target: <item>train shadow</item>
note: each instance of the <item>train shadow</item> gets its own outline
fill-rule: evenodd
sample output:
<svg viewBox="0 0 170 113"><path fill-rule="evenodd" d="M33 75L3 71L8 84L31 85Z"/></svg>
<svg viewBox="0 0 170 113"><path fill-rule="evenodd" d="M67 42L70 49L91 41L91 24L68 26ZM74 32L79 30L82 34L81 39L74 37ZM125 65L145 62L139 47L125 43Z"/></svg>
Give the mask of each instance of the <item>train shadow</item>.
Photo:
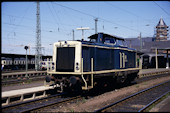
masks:
<svg viewBox="0 0 170 113"><path fill-rule="evenodd" d="M120 84L116 83L110 84L101 84L94 87L93 89L84 91L76 92L63 92L63 95L61 97L65 98L70 97L81 96L86 98L87 99L90 97L98 96L105 93L112 91L121 89L122 88L127 87L138 83L135 81L131 81L133 82L126 84L128 83L124 84ZM58 94L59 94L61 93L56 90L54 88L53 90L49 90L47 93L51 95Z"/></svg>
<svg viewBox="0 0 170 113"><path fill-rule="evenodd" d="M118 90L125 87L131 86L137 84L137 82L135 81L131 81L133 82L126 84L128 83L124 84L120 84L116 83L112 84L104 84L102 87L101 85L97 86L90 90L85 92L83 96L87 97L85 96L89 97L87 96L98 96L105 93L116 90Z"/></svg>

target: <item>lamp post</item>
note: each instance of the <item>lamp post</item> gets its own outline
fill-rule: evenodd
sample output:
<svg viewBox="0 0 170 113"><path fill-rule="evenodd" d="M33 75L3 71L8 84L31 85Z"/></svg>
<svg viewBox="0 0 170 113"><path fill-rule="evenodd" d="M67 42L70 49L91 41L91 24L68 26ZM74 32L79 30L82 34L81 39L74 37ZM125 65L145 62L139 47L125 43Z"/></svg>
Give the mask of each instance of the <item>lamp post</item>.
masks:
<svg viewBox="0 0 170 113"><path fill-rule="evenodd" d="M26 46L24 48L26 51L26 77L28 77L27 72L28 68L27 59L27 49L30 47Z"/></svg>
<svg viewBox="0 0 170 113"><path fill-rule="evenodd" d="M155 52L156 56L155 55L156 65L156 69L158 69L158 57L157 56L158 52L157 48L155 48Z"/></svg>

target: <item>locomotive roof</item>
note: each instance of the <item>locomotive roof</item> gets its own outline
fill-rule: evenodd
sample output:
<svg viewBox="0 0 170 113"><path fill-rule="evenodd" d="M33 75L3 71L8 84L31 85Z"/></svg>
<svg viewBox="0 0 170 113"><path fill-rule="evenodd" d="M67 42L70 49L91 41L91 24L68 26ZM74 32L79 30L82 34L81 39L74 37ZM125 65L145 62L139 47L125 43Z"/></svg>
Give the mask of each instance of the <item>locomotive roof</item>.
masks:
<svg viewBox="0 0 170 113"><path fill-rule="evenodd" d="M98 38L98 34L104 34L103 35L103 37L109 37L119 40L123 40L124 42L124 39L116 36L103 33L99 33L95 34L94 34L88 37L88 38L93 39L97 39Z"/></svg>

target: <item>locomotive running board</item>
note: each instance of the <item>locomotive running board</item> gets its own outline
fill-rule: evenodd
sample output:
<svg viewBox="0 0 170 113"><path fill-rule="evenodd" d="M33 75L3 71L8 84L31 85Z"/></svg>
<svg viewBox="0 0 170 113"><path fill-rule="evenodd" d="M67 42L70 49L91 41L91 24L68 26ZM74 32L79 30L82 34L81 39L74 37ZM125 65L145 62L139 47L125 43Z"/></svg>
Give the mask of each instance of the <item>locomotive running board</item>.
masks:
<svg viewBox="0 0 170 113"><path fill-rule="evenodd" d="M118 69L108 70L96 71L90 72L92 71L88 72L82 72L84 73L80 72L48 72L48 74L59 74L72 75L79 75L84 74L82 75L89 74L100 74L107 73L118 72L127 71L131 71L140 70L140 68L129 68L127 69Z"/></svg>

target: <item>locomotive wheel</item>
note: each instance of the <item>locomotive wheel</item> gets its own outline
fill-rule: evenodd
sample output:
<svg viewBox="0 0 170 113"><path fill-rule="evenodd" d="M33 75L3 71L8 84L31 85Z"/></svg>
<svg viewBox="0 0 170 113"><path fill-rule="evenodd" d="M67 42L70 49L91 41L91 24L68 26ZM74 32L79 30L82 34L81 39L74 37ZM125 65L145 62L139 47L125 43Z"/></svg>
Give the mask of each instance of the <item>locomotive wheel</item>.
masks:
<svg viewBox="0 0 170 113"><path fill-rule="evenodd" d="M46 76L45 78L46 82L50 82L51 81L51 77L50 76Z"/></svg>
<svg viewBox="0 0 170 113"><path fill-rule="evenodd" d="M82 86L80 81L78 80L76 84L72 86L74 87L72 87L73 89L72 88L73 93L77 94L81 94L82 92Z"/></svg>
<svg viewBox="0 0 170 113"><path fill-rule="evenodd" d="M127 77L125 76L127 75L123 75L118 77L117 78L117 83L123 84L124 83L125 83Z"/></svg>
<svg viewBox="0 0 170 113"><path fill-rule="evenodd" d="M81 94L82 90L82 86L80 81L78 77L72 76L70 78L70 86L71 92L77 94Z"/></svg>
<svg viewBox="0 0 170 113"><path fill-rule="evenodd" d="M82 86L80 81L79 78L75 77L76 76L71 76L69 79L69 84L65 86L67 87L63 87L63 91L66 92L67 92L74 95L81 94L82 92Z"/></svg>

